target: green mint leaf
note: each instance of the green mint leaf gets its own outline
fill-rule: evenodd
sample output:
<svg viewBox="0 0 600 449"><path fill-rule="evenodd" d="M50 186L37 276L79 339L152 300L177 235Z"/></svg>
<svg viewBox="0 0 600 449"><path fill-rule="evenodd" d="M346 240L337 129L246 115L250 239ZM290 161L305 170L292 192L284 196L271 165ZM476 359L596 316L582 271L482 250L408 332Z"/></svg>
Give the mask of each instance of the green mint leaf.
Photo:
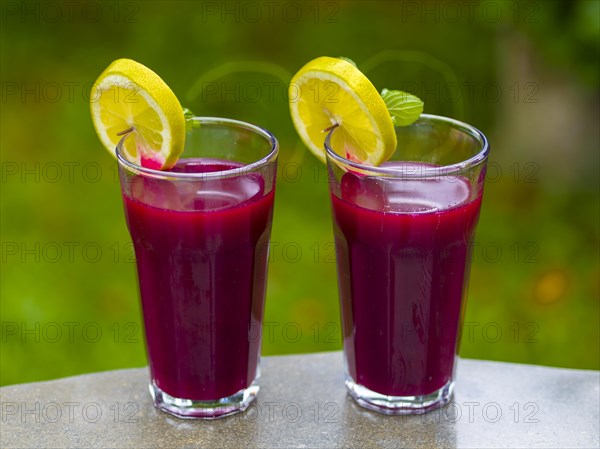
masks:
<svg viewBox="0 0 600 449"><path fill-rule="evenodd" d="M398 126L405 126L409 125L417 120L423 111L424 105L423 101L414 95L402 91L398 91L383 89L381 95L385 103L392 118L393 123Z"/></svg>
<svg viewBox="0 0 600 449"><path fill-rule="evenodd" d="M197 122L190 119L196 115L188 108L183 108L184 117L186 121L186 131L190 131L193 128L199 127Z"/></svg>
<svg viewBox="0 0 600 449"><path fill-rule="evenodd" d="M346 57L341 56L337 58L345 61L351 64L355 67L357 67L356 63L352 60L351 59Z"/></svg>

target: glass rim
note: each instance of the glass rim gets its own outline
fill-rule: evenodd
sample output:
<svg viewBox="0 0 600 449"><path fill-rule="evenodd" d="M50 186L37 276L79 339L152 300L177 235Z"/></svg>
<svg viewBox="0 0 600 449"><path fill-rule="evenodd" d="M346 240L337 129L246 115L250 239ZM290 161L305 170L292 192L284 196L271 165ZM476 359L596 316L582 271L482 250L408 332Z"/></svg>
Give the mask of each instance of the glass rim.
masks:
<svg viewBox="0 0 600 449"><path fill-rule="evenodd" d="M458 120L442 116L427 114L421 114L418 120L423 119L446 123L476 139L480 144L481 148L478 152L469 158L459 162L452 164L440 166L427 166L419 167L419 172L411 171L406 171L391 167L383 167L366 165L358 162L352 161L336 153L331 147L330 140L337 127L329 131L325 139L324 145L327 160L331 159L337 163L365 172L372 174L383 175L389 177L402 177L403 179L436 177L457 174L486 160L489 153L489 143L485 135L478 129L473 126ZM414 126L417 122L408 126ZM409 162L419 162L417 161L406 161Z"/></svg>
<svg viewBox="0 0 600 449"><path fill-rule="evenodd" d="M222 179L242 175L260 168L275 160L279 150L279 145L278 141L274 135L266 129L250 123L238 120L218 117L203 117L196 116L185 119L187 120L209 125L225 125L234 128L245 129L263 137L270 145L270 149L267 155L251 163L237 168L199 173L184 173L152 169L144 167L128 160L122 153L122 148L126 138L130 137L129 133L121 138L115 149L115 154L119 164L138 174L142 174L149 177L158 178L171 178L193 180Z"/></svg>

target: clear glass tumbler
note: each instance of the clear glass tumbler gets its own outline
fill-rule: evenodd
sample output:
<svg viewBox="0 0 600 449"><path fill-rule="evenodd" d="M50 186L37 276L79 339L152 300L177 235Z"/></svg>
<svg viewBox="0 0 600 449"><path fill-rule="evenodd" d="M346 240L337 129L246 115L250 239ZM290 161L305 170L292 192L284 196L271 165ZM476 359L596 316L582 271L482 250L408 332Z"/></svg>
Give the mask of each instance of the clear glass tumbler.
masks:
<svg viewBox="0 0 600 449"><path fill-rule="evenodd" d="M268 254L273 208L278 142L270 132L253 125L229 119L196 117L189 120L184 151L176 166L167 172L148 169L130 161L128 150L135 142L135 134L124 136L116 150L126 219L135 250L147 350L151 378L150 391L156 407L177 416L187 418L215 418L232 414L246 409L258 392L260 340L265 295Z"/></svg>
<svg viewBox="0 0 600 449"><path fill-rule="evenodd" d="M489 146L485 136L472 126L447 118L423 114L418 121L408 127L396 127L398 145L391 159L377 167L363 165L346 158L338 129L331 130L325 141L333 215L347 389L349 393L361 406L386 414L424 413L448 402L451 398L469 274L473 239L481 204Z"/></svg>

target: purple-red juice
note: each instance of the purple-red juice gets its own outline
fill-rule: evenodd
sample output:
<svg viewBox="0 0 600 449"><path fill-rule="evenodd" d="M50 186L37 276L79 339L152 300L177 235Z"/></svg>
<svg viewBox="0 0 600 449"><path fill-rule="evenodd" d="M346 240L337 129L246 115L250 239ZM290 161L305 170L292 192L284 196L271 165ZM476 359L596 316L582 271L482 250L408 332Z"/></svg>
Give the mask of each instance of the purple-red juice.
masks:
<svg viewBox="0 0 600 449"><path fill-rule="evenodd" d="M391 396L414 396L431 394L445 385L452 379L470 265L470 251L481 203L481 192L472 196L470 182L462 177L444 177L436 179L377 179L348 172L341 179L339 196L332 193L334 230L336 245L344 349L348 373L355 383L380 394ZM399 166L409 163L393 163Z"/></svg>
<svg viewBox="0 0 600 449"><path fill-rule="evenodd" d="M149 363L153 382L164 392L174 397L196 400L214 400L226 397L250 386L257 374L266 279L268 247L271 225L274 193L272 188L266 189L263 177L256 172L231 177L191 181L155 179L138 175L131 177L123 190L126 218L135 249ZM171 172L206 173L238 168L242 165L227 161L204 159L181 159Z"/></svg>

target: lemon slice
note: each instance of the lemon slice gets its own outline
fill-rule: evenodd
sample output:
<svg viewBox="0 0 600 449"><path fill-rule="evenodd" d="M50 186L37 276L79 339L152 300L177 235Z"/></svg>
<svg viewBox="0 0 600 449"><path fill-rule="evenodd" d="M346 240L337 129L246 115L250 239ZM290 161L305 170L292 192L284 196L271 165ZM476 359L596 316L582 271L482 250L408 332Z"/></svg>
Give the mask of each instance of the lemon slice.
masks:
<svg viewBox="0 0 600 449"><path fill-rule="evenodd" d="M162 79L150 69L135 61L128 59L118 59L113 62L103 71L94 84L90 97L91 114L94 126L99 137L106 149L115 157L115 147L123 135L132 132L134 138L125 139L125 151L129 160L145 167L155 169L169 169L175 164L184 147L185 137L185 121L183 109L175 95Z"/></svg>
<svg viewBox="0 0 600 449"><path fill-rule="evenodd" d="M320 57L311 61L301 68L291 80L289 91L290 111L295 128L305 144L320 160L325 161L324 140L326 136L324 132L334 126L339 127L332 135L331 145L333 150L345 157L369 165L378 165L389 158L395 152L397 141L392 119L384 101L368 78L351 63L343 59L327 57Z"/></svg>

